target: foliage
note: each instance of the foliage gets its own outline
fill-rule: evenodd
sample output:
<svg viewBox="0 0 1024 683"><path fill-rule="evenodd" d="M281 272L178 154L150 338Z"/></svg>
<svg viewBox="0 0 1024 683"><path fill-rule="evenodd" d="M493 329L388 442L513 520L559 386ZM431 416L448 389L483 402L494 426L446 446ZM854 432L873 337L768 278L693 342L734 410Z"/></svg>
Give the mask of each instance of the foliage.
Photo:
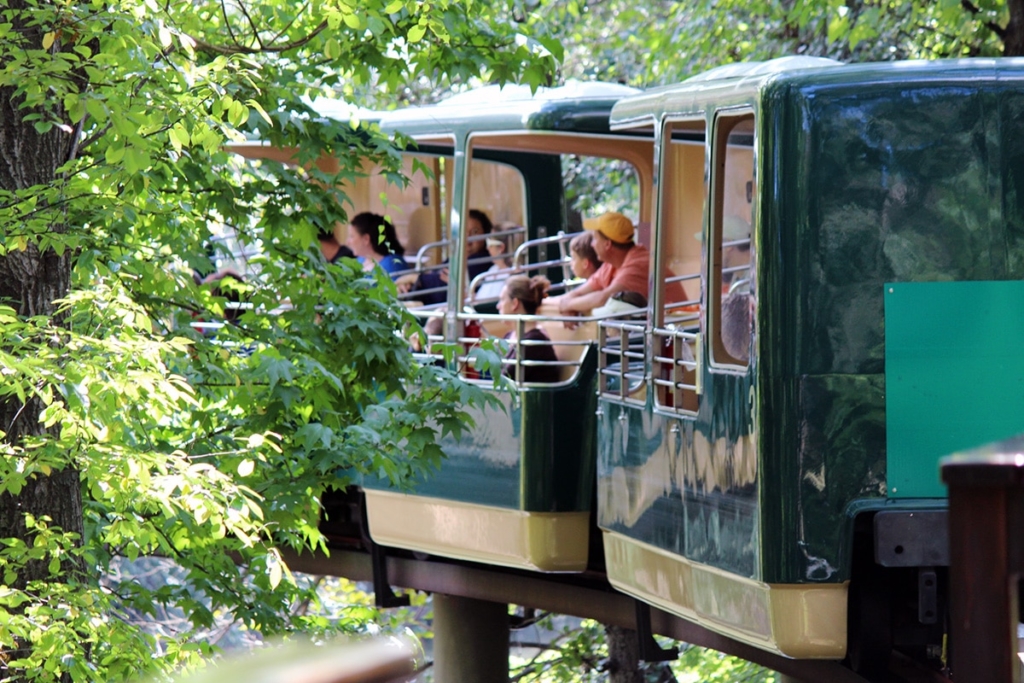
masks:
<svg viewBox="0 0 1024 683"><path fill-rule="evenodd" d="M321 492L370 471L399 483L438 462L437 434L458 433L466 424L465 406L482 403L485 394L441 368L415 364L400 331L419 328L397 301L393 284L379 273L367 275L353 262L326 265L314 245L317 232L347 217L339 182L361 172L359 158L372 158L400 183L393 145L369 124L319 119L307 103L371 81L384 92L426 73L447 84L471 78L543 82L553 61L486 6L467 2L398 0L234 3L126 0L105 3L20 0L0 9L0 104L15 115L0 123L4 152L28 168L34 159L16 159L15 141L44 139L64 150L60 168L42 183L24 184L0 174L0 264L34 263L41 278L52 254L72 255L72 286L55 306L31 312L22 300L0 301L0 406L15 406L14 420L38 420L47 429L34 436L0 439L0 493L10 502L64 472L81 479L83 533L58 528L43 513L23 516L24 535L3 539L0 554L0 654L5 679L124 680L149 666L166 669L195 662L210 649L194 639L224 616L264 633L333 629L346 626L293 606L316 599L309 586L293 580L277 548L324 547L316 527ZM223 317L228 286L194 285L193 269L208 273L222 258L217 246L225 233L236 234L253 256L240 289L245 306L235 323L203 335L189 323ZM97 579L115 557L171 556L188 579L154 588L130 581L103 588ZM179 633L161 635L161 645L123 618L129 612L146 615L173 604L189 621ZM297 165L242 160L224 147L249 136L294 149ZM338 160L338 171L313 164L321 154ZM38 565L43 578L27 580Z"/></svg>
<svg viewBox="0 0 1024 683"><path fill-rule="evenodd" d="M607 681L616 664L609 660L608 635L606 629L593 620L581 620L556 625L549 615L539 622L551 636L550 642L521 644L520 647L534 647L538 652L528 659L513 660L510 679L514 683L578 683L582 681ZM645 680L655 683L677 680L681 683L773 683L778 675L755 664L711 650L685 644L681 644L680 658L668 664L641 663L640 667Z"/></svg>
<svg viewBox="0 0 1024 683"><path fill-rule="evenodd" d="M563 155L562 162L566 203L570 210L585 216L595 215L608 211L618 211L635 218L639 215L640 206L639 189L639 180L633 166L627 162L620 160L573 155Z"/></svg>
<svg viewBox="0 0 1024 683"><path fill-rule="evenodd" d="M1009 19L1014 4L1003 0L925 2L889 0L702 0L698 2L665 1L638 4L621 0L548 0L537 3L529 20L536 33L561 40L565 56L561 77L608 80L644 87L674 83L712 67L733 62L759 60L795 54L829 57L843 61L862 61L1018 54L1024 26Z"/></svg>

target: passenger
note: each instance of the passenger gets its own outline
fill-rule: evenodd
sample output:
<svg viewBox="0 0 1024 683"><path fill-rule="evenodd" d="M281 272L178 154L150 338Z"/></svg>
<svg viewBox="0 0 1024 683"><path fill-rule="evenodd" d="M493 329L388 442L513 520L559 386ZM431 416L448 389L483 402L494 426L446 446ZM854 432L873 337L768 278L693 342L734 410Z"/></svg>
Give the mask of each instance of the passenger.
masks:
<svg viewBox="0 0 1024 683"><path fill-rule="evenodd" d="M467 241L466 246L467 268L467 274L469 282L478 275L488 270L492 264L488 250L486 240L469 241L469 238L478 237L491 234L494 228L492 221L485 212L472 208L468 213L468 217L466 229Z"/></svg>
<svg viewBox="0 0 1024 683"><path fill-rule="evenodd" d="M581 286L557 298L560 313L567 315L588 312L605 305L614 297L629 297L646 305L650 263L650 254L647 248L634 242L634 225L626 216L617 212L608 212L598 217L584 221L584 228L593 233L593 249L604 264ZM665 287L666 301L685 301L685 295L679 282L670 282Z"/></svg>
<svg viewBox="0 0 1024 683"><path fill-rule="evenodd" d="M485 241L481 240L469 242L469 238L490 234L494 227L487 214L479 210L471 209L468 213L465 230L467 238L466 249L467 263L466 270L469 281L487 270L491 264ZM423 292L415 297L425 305L444 303L447 299L447 290L443 288L448 284L448 267L421 273L417 278L399 282L399 292ZM428 292L422 290L438 290Z"/></svg>
<svg viewBox="0 0 1024 683"><path fill-rule="evenodd" d="M745 363L749 361L751 337L751 296L745 291L734 291L723 298L722 303L721 337L723 346L732 358Z"/></svg>
<svg viewBox="0 0 1024 683"><path fill-rule="evenodd" d="M493 265L485 272L485 278L476 291L474 299L482 301L496 299L499 295L508 277L508 271L511 267L511 263L506 254L506 247L504 239L496 237L488 237L485 242L488 253L493 261Z"/></svg>
<svg viewBox="0 0 1024 683"><path fill-rule="evenodd" d="M345 244L363 265L365 271L370 271L376 265L382 268L391 277L410 268L402 257L405 251L398 239L394 225L379 214L364 212L353 217L348 227L348 237Z"/></svg>
<svg viewBox="0 0 1024 683"><path fill-rule="evenodd" d="M542 365L523 366L522 382L552 383L560 381L560 369L555 363L558 360L550 339L544 331L538 327L536 321L524 322L524 333L521 341L542 342L534 344L522 344L520 348L520 358L524 361L544 361ZM503 315L535 315L550 286L550 282L545 277L516 275L508 279L500 294L498 302L498 312ZM516 366L514 362L504 368L505 374L516 379ZM517 350L514 346L505 358L515 362ZM505 337L511 341L515 341L514 331Z"/></svg>
<svg viewBox="0 0 1024 683"><path fill-rule="evenodd" d="M575 277L584 281L588 279L601 267L602 263L593 246L593 232L585 231L575 236L570 242L570 267Z"/></svg>
<svg viewBox="0 0 1024 683"><path fill-rule="evenodd" d="M350 258L354 256L351 250L346 246L339 243L333 230L321 230L318 235L318 239L323 256L328 263L334 263L341 258Z"/></svg>

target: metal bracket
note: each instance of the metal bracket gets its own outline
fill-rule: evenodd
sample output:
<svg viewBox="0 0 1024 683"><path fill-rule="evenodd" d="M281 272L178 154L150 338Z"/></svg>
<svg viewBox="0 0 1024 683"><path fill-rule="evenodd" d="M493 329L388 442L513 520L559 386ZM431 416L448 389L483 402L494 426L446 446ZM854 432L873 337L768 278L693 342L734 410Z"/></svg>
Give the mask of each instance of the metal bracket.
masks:
<svg viewBox="0 0 1024 683"><path fill-rule="evenodd" d="M874 518L875 562L886 567L938 567L949 566L949 531L947 510L885 510L877 513Z"/></svg>
<svg viewBox="0 0 1024 683"><path fill-rule="evenodd" d="M639 646L639 657L642 661L651 662L663 662L678 659L678 647L663 648L654 640L651 624L650 605L635 599L636 627Z"/></svg>
<svg viewBox="0 0 1024 683"><path fill-rule="evenodd" d="M361 506L361 520L363 540L368 548L371 558L375 606L379 608L401 607L410 605L410 599L408 595L399 595L394 592L389 583L388 577L386 549L373 541L369 533L368 516L364 499Z"/></svg>
<svg viewBox="0 0 1024 683"><path fill-rule="evenodd" d="M375 604L379 608L397 607L410 605L410 599L408 595L400 595L395 593L389 584L387 572L387 560L386 551L384 547L370 541L370 548Z"/></svg>
<svg viewBox="0 0 1024 683"><path fill-rule="evenodd" d="M918 619L921 624L936 624L938 617L938 587L937 574L934 568L928 567L918 568Z"/></svg>

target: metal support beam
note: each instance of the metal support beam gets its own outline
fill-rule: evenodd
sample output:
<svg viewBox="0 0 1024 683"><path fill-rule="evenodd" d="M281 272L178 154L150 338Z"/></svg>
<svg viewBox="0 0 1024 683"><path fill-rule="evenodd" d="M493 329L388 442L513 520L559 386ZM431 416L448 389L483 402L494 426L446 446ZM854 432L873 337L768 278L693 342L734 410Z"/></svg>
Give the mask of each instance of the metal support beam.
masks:
<svg viewBox="0 0 1024 683"><path fill-rule="evenodd" d="M634 599L611 588L603 578L588 574L572 575L550 575L434 559L420 560L390 556L388 564L388 580L391 585L419 590L520 605L561 614L572 615L626 628L636 628L636 615ZM867 683L864 679L838 662L819 660L793 660L732 639L658 609L651 608L651 631L684 642L713 649L751 661L776 671L808 681L828 681L832 683ZM341 576L358 581L369 581L372 577L372 567L368 553L333 549L329 557L320 553L295 554L285 548L281 550L291 570L315 574Z"/></svg>
<svg viewBox="0 0 1024 683"><path fill-rule="evenodd" d="M433 597L434 665L434 680L449 683L508 683L509 669L509 618L507 605L464 597L435 593Z"/></svg>
<svg viewBox="0 0 1024 683"><path fill-rule="evenodd" d="M679 652L677 646L666 649L662 648L654 639L651 627L651 614L649 605L639 600L635 600L636 628L640 657L641 661L652 662L660 662L676 660Z"/></svg>
<svg viewBox="0 0 1024 683"><path fill-rule="evenodd" d="M405 606L410 605L410 599L408 595L398 595L392 589L388 581L387 558L385 548L371 541L370 545L375 603L378 608L387 608Z"/></svg>

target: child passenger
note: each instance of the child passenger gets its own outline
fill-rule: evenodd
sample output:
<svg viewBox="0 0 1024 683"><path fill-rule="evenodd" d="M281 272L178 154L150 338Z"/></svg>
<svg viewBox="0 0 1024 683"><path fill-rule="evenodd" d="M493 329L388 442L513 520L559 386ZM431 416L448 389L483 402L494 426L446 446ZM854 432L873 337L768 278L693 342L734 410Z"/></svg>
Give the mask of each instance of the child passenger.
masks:
<svg viewBox="0 0 1024 683"><path fill-rule="evenodd" d="M521 381L532 383L551 383L560 381L560 368L553 363L558 360L548 336L537 325L537 321L526 321L524 325L524 333L520 342L528 341L534 343L520 344L520 358L524 361L545 361L540 365L523 366ZM519 275L508 278L500 294L498 302L498 312L503 315L535 315L550 286L550 282L543 276L530 277ZM505 374L516 380L516 364L505 365ZM515 362L518 349L514 346L505 358ZM513 332L505 337L510 341L516 341Z"/></svg>
<svg viewBox="0 0 1024 683"><path fill-rule="evenodd" d="M570 265L574 276L580 280L585 281L601 267L602 263L593 246L593 235L589 230L576 235L570 242Z"/></svg>

